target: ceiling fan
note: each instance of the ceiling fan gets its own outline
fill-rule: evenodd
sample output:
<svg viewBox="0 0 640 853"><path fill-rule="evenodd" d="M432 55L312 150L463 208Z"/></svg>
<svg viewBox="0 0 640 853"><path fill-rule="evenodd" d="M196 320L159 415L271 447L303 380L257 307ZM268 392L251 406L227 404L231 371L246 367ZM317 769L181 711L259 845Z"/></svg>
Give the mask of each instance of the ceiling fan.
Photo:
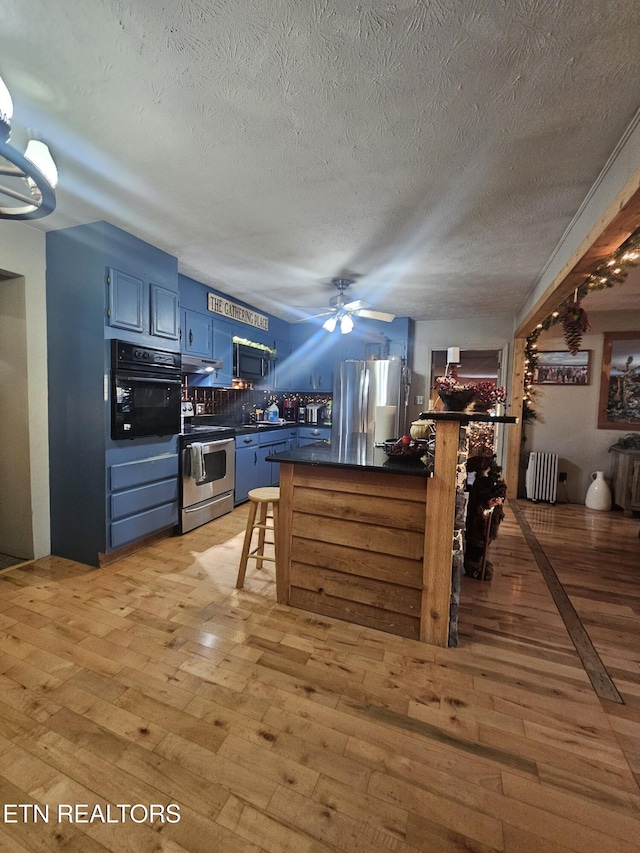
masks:
<svg viewBox="0 0 640 853"><path fill-rule="evenodd" d="M341 334L346 334L352 331L354 327L353 316L361 317L386 322L392 322L395 318L395 314L372 310L370 304L360 300L347 301L346 292L350 285L354 283L354 279L344 278L333 278L332 283L338 291L338 296L331 298L329 309L306 319L312 319L326 316L327 320L323 324L323 328L332 333L339 324Z"/></svg>

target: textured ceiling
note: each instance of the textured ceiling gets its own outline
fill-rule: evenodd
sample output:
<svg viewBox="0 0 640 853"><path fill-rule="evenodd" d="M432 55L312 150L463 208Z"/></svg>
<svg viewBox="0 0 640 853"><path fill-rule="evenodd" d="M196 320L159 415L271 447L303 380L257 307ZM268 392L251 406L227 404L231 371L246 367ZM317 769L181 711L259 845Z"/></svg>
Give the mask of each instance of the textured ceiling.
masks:
<svg viewBox="0 0 640 853"><path fill-rule="evenodd" d="M334 292L329 279L342 273L359 277L352 293L385 310L423 320L514 315L638 109L640 21L637 0L398 0L391 2L336 0L90 0L0 0L0 72L14 97L14 144L25 145L28 131L48 142L60 169L57 211L36 227L53 228L104 218L179 257L180 271L288 320L325 307Z"/></svg>

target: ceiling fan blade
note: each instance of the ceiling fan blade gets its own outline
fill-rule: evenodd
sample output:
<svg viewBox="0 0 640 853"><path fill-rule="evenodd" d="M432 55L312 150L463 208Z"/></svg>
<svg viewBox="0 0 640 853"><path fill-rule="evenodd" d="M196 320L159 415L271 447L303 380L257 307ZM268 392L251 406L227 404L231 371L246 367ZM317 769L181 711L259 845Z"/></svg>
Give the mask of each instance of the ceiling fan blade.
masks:
<svg viewBox="0 0 640 853"><path fill-rule="evenodd" d="M307 322L313 319L316 319L321 317L330 316L336 313L335 309L329 309L329 310L316 314L307 316L293 321L295 323Z"/></svg>
<svg viewBox="0 0 640 853"><path fill-rule="evenodd" d="M350 312L357 311L363 309L370 308L371 304L359 299L345 303L344 308Z"/></svg>
<svg viewBox="0 0 640 853"><path fill-rule="evenodd" d="M397 315L373 310L363 309L358 309L350 313L363 318L372 319L385 322L392 322Z"/></svg>

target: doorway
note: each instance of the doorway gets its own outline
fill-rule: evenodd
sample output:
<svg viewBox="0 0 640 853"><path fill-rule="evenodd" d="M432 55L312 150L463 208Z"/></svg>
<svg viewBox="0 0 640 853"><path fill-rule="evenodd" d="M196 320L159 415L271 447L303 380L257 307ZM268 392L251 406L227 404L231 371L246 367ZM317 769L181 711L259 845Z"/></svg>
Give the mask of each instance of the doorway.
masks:
<svg viewBox="0 0 640 853"><path fill-rule="evenodd" d="M493 382L498 386L505 385L503 367L506 363L506 349L486 348L460 348L459 360L454 367L454 372L459 382L463 384L486 381ZM478 422L470 424L470 445L471 449L483 446L491 447L497 458L498 464L502 464L504 449L504 431L501 424L488 424ZM430 363L429 408L438 409L438 395L435 389L436 378L444 375L447 368L447 359L448 349L432 349Z"/></svg>
<svg viewBox="0 0 640 853"><path fill-rule="evenodd" d="M0 445L2 449L0 456L0 569L34 558L29 435L26 311L25 278L0 270Z"/></svg>

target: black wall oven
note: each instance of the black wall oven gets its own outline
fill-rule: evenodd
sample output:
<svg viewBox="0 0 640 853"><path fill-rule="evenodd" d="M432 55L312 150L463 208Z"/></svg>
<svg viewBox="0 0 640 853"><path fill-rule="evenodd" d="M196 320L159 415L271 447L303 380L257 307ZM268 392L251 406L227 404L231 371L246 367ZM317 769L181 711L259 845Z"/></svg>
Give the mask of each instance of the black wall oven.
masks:
<svg viewBox="0 0 640 853"><path fill-rule="evenodd" d="M181 390L181 357L179 352L166 351L113 339L111 354L111 434L112 440L133 439L142 437L175 435L180 432Z"/></svg>

